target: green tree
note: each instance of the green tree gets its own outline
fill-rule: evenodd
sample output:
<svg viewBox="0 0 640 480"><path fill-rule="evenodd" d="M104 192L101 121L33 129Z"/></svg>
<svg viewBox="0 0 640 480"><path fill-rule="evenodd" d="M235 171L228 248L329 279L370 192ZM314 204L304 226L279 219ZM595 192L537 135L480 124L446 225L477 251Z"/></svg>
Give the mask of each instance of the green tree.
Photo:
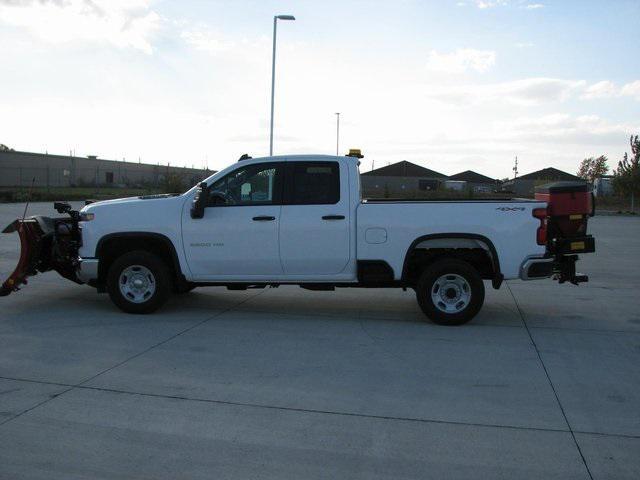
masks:
<svg viewBox="0 0 640 480"><path fill-rule="evenodd" d="M607 163L607 157L603 155L596 158L592 157L586 158L581 162L577 175L577 176L586 180L592 184L595 180L595 179L601 176L606 175L609 170Z"/></svg>
<svg viewBox="0 0 640 480"><path fill-rule="evenodd" d="M630 195L631 199L631 212L635 211L635 195L640 193L640 141L637 134L634 138L633 134L630 139L631 155L625 152L623 160L618 163L618 167L614 173L614 187L617 192L623 195Z"/></svg>
<svg viewBox="0 0 640 480"><path fill-rule="evenodd" d="M0 144L0 151L13 151L15 150L3 144Z"/></svg>

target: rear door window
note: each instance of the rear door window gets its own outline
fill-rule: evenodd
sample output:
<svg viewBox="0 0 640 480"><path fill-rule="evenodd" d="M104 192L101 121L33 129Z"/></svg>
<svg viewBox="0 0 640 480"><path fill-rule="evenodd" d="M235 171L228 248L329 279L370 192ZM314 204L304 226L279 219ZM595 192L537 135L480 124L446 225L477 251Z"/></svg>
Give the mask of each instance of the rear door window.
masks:
<svg viewBox="0 0 640 480"><path fill-rule="evenodd" d="M295 205L311 205L334 204L338 203L340 199L340 179L339 166L338 162L289 162L287 165L288 175L287 175L285 203Z"/></svg>

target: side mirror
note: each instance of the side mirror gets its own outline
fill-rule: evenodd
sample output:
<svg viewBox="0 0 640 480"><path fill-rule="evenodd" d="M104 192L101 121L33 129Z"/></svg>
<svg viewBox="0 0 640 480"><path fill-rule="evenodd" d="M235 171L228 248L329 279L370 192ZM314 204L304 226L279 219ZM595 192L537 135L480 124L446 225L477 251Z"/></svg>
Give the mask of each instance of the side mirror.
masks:
<svg viewBox="0 0 640 480"><path fill-rule="evenodd" d="M198 188L196 194L193 200L191 210L190 209L191 218L196 219L203 218L205 209L208 199L208 187L205 181L198 185Z"/></svg>

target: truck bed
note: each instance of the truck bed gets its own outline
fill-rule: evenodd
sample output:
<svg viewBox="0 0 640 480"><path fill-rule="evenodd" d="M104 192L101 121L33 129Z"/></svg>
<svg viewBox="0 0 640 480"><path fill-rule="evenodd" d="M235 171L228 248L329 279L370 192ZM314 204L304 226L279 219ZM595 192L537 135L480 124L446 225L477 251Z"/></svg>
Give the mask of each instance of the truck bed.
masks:
<svg viewBox="0 0 640 480"><path fill-rule="evenodd" d="M363 203L418 203L441 202L465 202L486 203L505 202L524 203L537 202L533 199L504 197L488 198L469 197L455 198L451 198L444 197L440 198L418 198L414 199L408 198L369 198L363 199Z"/></svg>
<svg viewBox="0 0 640 480"><path fill-rule="evenodd" d="M364 201L357 207L357 244L358 260L387 260L393 271L396 279L401 277L406 253L419 238L427 240L444 237L478 239L495 251L500 261L500 267L505 279L518 278L521 265L524 259L532 255L544 256L546 247L537 244L535 234L540 221L531 215L534 208L545 207L546 203L528 199L424 199L418 200L396 199Z"/></svg>

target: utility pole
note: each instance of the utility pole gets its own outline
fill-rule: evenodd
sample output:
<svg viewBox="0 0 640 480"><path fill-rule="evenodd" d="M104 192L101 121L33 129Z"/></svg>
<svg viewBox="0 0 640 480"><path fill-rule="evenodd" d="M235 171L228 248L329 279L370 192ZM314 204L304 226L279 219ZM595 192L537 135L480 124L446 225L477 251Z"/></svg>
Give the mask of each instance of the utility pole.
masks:
<svg viewBox="0 0 640 480"><path fill-rule="evenodd" d="M515 159L515 163L513 169L512 169L514 173L514 179L517 178L518 172L518 159L516 155Z"/></svg>
<svg viewBox="0 0 640 480"><path fill-rule="evenodd" d="M335 112L336 118L336 156L340 155L339 154L339 139L340 119L340 112Z"/></svg>

